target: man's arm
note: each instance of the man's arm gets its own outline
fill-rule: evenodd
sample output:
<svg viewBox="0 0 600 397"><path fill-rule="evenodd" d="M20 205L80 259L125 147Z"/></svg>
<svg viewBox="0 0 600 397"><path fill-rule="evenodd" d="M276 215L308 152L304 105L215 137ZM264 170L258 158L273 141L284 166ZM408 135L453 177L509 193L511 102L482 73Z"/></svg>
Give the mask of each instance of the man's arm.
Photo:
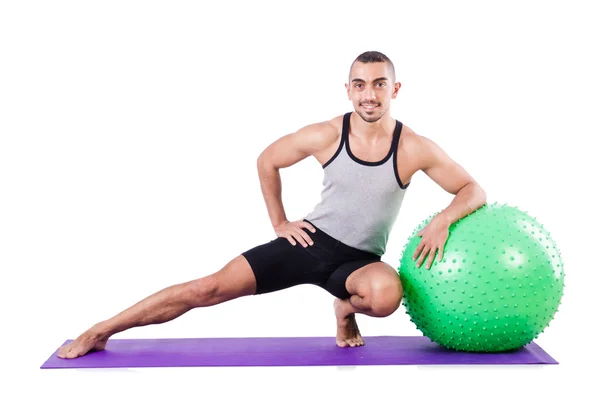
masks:
<svg viewBox="0 0 600 397"><path fill-rule="evenodd" d="M322 150L333 143L337 137L336 129L328 122L323 122L310 125L302 128L296 132L282 137L268 146L258 157L257 164L261 188L272 225L275 228L288 222L282 202L282 187L279 169L289 167Z"/></svg>
<svg viewBox="0 0 600 397"><path fill-rule="evenodd" d="M481 187L467 171L460 165L449 157L436 143L425 137L419 137L423 155L422 160L422 171L447 192L456 195L450 204L438 215L447 221L449 225L457 221L467 215L473 212L485 204L487 199L485 191Z"/></svg>
<svg viewBox="0 0 600 397"><path fill-rule="evenodd" d="M444 247L448 237L450 225L473 212L485 204L487 199L486 194L476 181L471 177L465 169L453 160L436 144L426 137L417 136L420 169L447 192L455 195L450 205L432 219L425 228L418 232L422 239L413 254L413 259L417 260L416 264L419 268L427 258L426 269L430 268L437 252L438 260L442 260Z"/></svg>

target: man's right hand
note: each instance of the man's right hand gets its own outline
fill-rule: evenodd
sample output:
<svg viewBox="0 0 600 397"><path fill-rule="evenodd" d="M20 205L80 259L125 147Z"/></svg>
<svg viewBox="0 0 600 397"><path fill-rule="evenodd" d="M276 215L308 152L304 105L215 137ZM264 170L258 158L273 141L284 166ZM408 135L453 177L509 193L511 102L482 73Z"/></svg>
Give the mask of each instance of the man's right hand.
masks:
<svg viewBox="0 0 600 397"><path fill-rule="evenodd" d="M297 221L291 222L287 221L282 224L274 228L277 236L286 238L292 245L296 246L296 241L300 243L305 248L309 245L314 245L313 241L304 229L310 230L313 234L317 231L310 223L303 221Z"/></svg>

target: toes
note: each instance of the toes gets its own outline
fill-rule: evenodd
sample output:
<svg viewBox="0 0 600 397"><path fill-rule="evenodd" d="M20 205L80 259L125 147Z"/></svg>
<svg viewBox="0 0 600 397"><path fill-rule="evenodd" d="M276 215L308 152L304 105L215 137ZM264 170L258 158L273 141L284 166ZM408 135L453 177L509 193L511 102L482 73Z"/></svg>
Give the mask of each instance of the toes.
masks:
<svg viewBox="0 0 600 397"><path fill-rule="evenodd" d="M362 346L364 345L364 341L360 338L349 338L345 339L341 339L343 340L336 339L336 342L337 346L342 347L357 347Z"/></svg>
<svg viewBox="0 0 600 397"><path fill-rule="evenodd" d="M354 338L350 341L350 345L353 347L363 346L364 345L364 341L360 338Z"/></svg>
<svg viewBox="0 0 600 397"><path fill-rule="evenodd" d="M65 358L69 359L78 357L78 355L75 349L71 346L66 346L58 350L57 356L60 358Z"/></svg>
<svg viewBox="0 0 600 397"><path fill-rule="evenodd" d="M71 349L68 347L63 347L58 350L57 355L60 358L65 358L68 353L69 353Z"/></svg>

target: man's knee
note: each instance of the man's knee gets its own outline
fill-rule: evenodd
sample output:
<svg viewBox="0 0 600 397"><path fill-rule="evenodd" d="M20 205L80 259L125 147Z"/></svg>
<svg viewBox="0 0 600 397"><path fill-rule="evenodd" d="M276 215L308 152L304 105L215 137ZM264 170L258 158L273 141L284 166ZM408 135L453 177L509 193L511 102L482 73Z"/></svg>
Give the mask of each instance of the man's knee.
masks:
<svg viewBox="0 0 600 397"><path fill-rule="evenodd" d="M399 280L383 280L374 282L370 289L370 295L368 299L370 304L372 313L376 316L381 317L385 317L390 315L396 311L400 305L403 291Z"/></svg>
<svg viewBox="0 0 600 397"><path fill-rule="evenodd" d="M213 275L188 282L185 289L186 300L192 307L209 306L218 303L219 297L219 288L217 278Z"/></svg>
<svg viewBox="0 0 600 397"><path fill-rule="evenodd" d="M256 293L256 279L252 270L247 260L242 256L238 256L217 272L211 275L187 283L186 287L186 295L193 306L196 307L209 306L221 303L244 296L251 295Z"/></svg>

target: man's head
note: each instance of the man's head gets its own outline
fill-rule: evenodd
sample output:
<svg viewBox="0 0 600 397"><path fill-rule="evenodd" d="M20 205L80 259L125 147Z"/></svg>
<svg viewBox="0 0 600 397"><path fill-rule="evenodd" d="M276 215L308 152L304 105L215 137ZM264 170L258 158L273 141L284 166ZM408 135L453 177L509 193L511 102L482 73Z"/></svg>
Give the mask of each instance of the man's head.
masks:
<svg viewBox="0 0 600 397"><path fill-rule="evenodd" d="M395 83L395 69L391 60L385 55L376 51L368 51L358 56L351 65L349 76L349 82L346 86L349 98L353 103L355 111L359 114L362 119L367 122L376 122L388 112L391 104L391 99L396 98L401 83Z"/></svg>

